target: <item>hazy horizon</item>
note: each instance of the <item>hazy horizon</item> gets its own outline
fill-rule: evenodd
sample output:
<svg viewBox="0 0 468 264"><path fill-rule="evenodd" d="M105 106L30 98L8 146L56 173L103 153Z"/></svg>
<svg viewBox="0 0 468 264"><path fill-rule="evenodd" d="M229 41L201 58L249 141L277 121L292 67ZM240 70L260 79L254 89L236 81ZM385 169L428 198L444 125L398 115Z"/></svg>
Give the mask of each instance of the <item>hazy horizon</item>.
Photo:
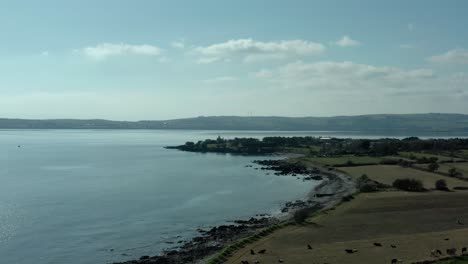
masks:
<svg viewBox="0 0 468 264"><path fill-rule="evenodd" d="M208 0L192 2L182 1L91 1L67 2L54 0L40 2L0 1L0 30L5 38L0 44L0 116L7 118L38 119L54 119L163 120L204 116L255 116L322 117L373 114L441 113L468 113L468 36L463 33L468 22L466 1L345 1L237 1L223 2Z"/></svg>
<svg viewBox="0 0 468 264"><path fill-rule="evenodd" d="M423 112L419 113L404 113L400 114L378 113L373 114L351 115L341 115L319 116L292 116L270 115L255 115L257 116L251 115L214 115L196 116L178 117L167 119L118 119L94 118L66 118L68 117L60 118L32 118L12 117L0 116L0 119L7 119L30 120L97 120L118 121L127 122L150 121L163 121L170 120L187 119L200 118L223 117L237 117L246 118L250 117L257 118L266 118L270 117L279 118L322 118L345 117L370 116L375 115L423 115L436 114L459 115L468 115L463 113L438 113Z"/></svg>

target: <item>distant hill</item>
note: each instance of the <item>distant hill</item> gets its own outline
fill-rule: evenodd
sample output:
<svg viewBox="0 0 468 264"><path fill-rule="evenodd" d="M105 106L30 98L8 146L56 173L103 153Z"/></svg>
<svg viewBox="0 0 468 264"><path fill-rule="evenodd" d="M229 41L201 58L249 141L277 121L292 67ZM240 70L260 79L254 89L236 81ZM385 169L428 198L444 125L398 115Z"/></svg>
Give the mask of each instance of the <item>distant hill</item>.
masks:
<svg viewBox="0 0 468 264"><path fill-rule="evenodd" d="M348 131L401 132L414 131L437 132L468 132L468 115L458 114L444 114L431 113L427 114L387 114L352 116L318 117L259 117L219 116L202 117L156 121L115 121L96 119L87 120L69 119L56 119L40 120L0 118L0 129L185 129L208 130L261 130L284 131Z"/></svg>

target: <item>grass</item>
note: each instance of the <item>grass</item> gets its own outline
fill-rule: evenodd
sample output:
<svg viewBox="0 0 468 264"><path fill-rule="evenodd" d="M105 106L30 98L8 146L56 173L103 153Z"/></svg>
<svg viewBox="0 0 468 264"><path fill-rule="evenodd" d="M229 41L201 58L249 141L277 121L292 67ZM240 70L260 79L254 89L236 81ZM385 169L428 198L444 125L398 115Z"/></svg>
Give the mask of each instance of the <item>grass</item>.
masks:
<svg viewBox="0 0 468 264"><path fill-rule="evenodd" d="M341 167L340 170L346 173L355 178L357 178L364 174L365 174L371 179L379 182L385 184L391 185L397 179L409 178L419 180L423 183L424 187L428 189L434 188L436 180L443 179L447 182L447 185L450 189L456 186L464 186L468 187L468 182L463 181L429 172L417 170L415 169L402 167L397 165L371 165L369 166L345 167Z"/></svg>
<svg viewBox="0 0 468 264"><path fill-rule="evenodd" d="M456 257L452 259L446 260L435 262L435 264L468 264L468 257L466 256L459 256L461 257Z"/></svg>
<svg viewBox="0 0 468 264"><path fill-rule="evenodd" d="M462 160L458 158L457 158L439 155L425 153L411 152L398 152L399 156L406 158L411 158L409 157L413 156L417 158L424 158L424 157L428 159L433 158L437 158L437 162L446 162L454 160L455 161Z"/></svg>
<svg viewBox="0 0 468 264"><path fill-rule="evenodd" d="M451 168L455 168L457 171L461 172L463 177L468 178L468 162L465 162L461 163L447 163L441 164L438 170L439 171L444 173L448 173Z"/></svg>
<svg viewBox="0 0 468 264"><path fill-rule="evenodd" d="M393 258L401 259L408 263L429 259L431 250L438 248L444 250L449 247L461 248L466 245L468 234L468 228L457 224L454 219L468 219L467 192L438 192L420 193L382 192L370 194L361 194L351 201L344 203L335 209L308 219L308 225L296 225L286 227L256 241L234 253L227 261L228 264L237 264L244 260L252 263L256 261L263 263L278 263L278 258L289 264L316 263L326 263L335 264L342 263L355 264L370 263L377 264L390 263ZM265 248L266 254L250 255L250 249L257 251ZM359 251L354 254L346 254L345 249L355 248ZM381 243L383 247L374 247L375 242ZM391 243L397 246L391 249ZM312 249L307 249L307 245L311 245ZM449 243L444 238L450 238Z"/></svg>
<svg viewBox="0 0 468 264"><path fill-rule="evenodd" d="M336 157L308 157L303 159L304 162L309 163L322 165L335 166L342 166L348 164L348 162L350 162L355 165L364 164L379 164L382 160L383 159L379 157L363 156L340 156Z"/></svg>
<svg viewBox="0 0 468 264"><path fill-rule="evenodd" d="M224 248L221 252L217 254L206 262L206 264L217 264L224 263L233 253L262 238L270 234L279 229L289 226L293 224L292 222L285 222L281 224L276 224L266 228L258 232L253 235L240 240L235 243Z"/></svg>

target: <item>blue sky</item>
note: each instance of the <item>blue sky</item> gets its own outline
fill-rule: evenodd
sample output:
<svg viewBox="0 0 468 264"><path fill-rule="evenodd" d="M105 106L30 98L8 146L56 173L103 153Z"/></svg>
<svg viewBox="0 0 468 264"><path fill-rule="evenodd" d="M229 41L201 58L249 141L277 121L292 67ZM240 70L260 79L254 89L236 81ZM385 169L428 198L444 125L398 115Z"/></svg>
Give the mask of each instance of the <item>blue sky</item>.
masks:
<svg viewBox="0 0 468 264"><path fill-rule="evenodd" d="M24 118L102 118L123 120L164 119L205 115L250 115L314 116L349 115L379 113L468 112L468 35L465 30L468 25L468 2L464 1L255 1L178 1L106 1L0 1L0 116Z"/></svg>

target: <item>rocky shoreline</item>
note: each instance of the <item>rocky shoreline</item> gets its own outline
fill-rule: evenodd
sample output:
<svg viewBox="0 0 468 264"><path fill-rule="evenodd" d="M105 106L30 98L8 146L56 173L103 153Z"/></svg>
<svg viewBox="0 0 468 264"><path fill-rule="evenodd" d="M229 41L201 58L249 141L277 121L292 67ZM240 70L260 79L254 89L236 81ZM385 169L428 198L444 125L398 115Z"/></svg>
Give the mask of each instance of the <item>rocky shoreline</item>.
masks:
<svg viewBox="0 0 468 264"><path fill-rule="evenodd" d="M136 260L127 261L113 264L174 264L201 263L209 257L217 253L227 245L231 244L245 237L251 236L261 229L291 218L295 211L306 208L316 208L317 210L330 207L341 201L344 197L353 194L356 190L354 182L348 176L334 171L330 171L320 168L309 168L299 163L291 163L284 160L258 160L253 163L263 166L259 169L275 171L274 175L281 176L301 176L304 181L309 180L322 180L322 182L313 189L305 199L287 202L281 210L282 214L274 217L262 215L245 220L236 220L232 222L233 224L214 227L208 230L197 229L200 235L187 242L177 249L166 250L157 256L143 256Z"/></svg>

